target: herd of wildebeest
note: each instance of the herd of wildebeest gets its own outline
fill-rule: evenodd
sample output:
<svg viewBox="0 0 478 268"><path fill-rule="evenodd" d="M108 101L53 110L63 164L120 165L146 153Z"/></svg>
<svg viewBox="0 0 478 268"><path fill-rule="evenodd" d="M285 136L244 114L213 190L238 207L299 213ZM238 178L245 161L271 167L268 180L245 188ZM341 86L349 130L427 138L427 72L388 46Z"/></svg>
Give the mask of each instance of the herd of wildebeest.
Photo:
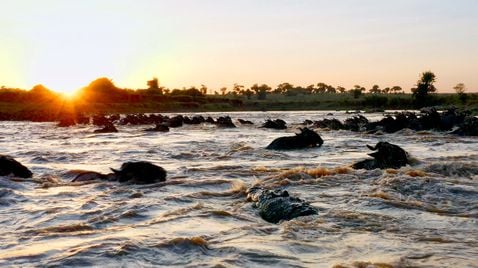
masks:
<svg viewBox="0 0 478 268"><path fill-rule="evenodd" d="M302 123L304 127L295 135L276 138L265 148L271 150L297 150L321 146L324 142L320 136L313 128L325 128L333 130L346 130L373 133L393 133L406 128L418 131L428 130L445 131L451 135L478 136L478 118L471 116L469 112L452 109L440 112L433 108L425 108L418 113L412 112L398 112L386 115L382 120L372 122L359 113L343 121L336 119L324 119L316 121L306 120ZM235 128L236 126L231 117L225 116L215 118L196 115L191 117L182 115L168 116L157 114L129 114L124 116L116 115L96 115L91 118L82 116L60 120L57 127L67 127L79 124L93 124L99 127L94 133L113 133L118 131L115 125L154 125L154 127L144 129L144 131L166 132L173 128L181 127L185 124L213 124L221 128ZM305 201L296 197L290 196L286 190L280 189L268 189L258 186L253 186L246 191L248 200L255 202L254 206L259 209L259 215L268 222L276 223L282 220L288 220L301 216L318 214L318 210ZM79 173L72 182L79 182L101 180L146 184L165 181L167 173L163 168L147 161L124 162L119 170L111 169L112 173L104 174L93 171L86 171ZM351 165L353 169L397 169L411 163L407 152L398 146L387 142L379 142L374 146L366 145L373 152L368 155L373 158L368 158ZM29 178L34 175L29 169L8 155L0 155L0 176L12 175L23 178ZM268 119L259 127L275 129L288 129L287 123L281 119L272 120ZM240 125L255 125L250 120L236 119Z"/></svg>

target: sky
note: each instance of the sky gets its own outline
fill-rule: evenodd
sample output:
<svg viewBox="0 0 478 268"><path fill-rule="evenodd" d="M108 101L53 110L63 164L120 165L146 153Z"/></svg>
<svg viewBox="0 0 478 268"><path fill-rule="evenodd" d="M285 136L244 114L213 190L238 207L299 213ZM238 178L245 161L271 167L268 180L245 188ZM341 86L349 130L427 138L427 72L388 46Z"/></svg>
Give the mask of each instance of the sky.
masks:
<svg viewBox="0 0 478 268"><path fill-rule="evenodd" d="M468 92L478 92L478 0L406 0L394 1L372 0L174 0L89 0L75 1L53 0L0 0L0 85L29 89L39 83L57 91L72 91L84 86L97 77L110 77L117 86L127 88L146 88L146 81L154 77L159 78L161 85L172 88L207 85L212 91L224 86L231 88L234 83L250 86L255 83L265 83L274 86L283 82L306 86L320 82L349 88L357 84L370 89L375 83L383 87L399 85L408 91L417 81L421 72L431 70L437 75L438 92L451 92L457 83L465 83Z"/></svg>

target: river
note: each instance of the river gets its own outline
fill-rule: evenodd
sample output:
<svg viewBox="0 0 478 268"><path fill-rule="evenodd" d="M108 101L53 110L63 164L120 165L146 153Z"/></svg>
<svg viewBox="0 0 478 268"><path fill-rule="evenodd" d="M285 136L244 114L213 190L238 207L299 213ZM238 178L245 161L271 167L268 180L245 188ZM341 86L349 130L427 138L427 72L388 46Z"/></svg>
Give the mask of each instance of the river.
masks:
<svg viewBox="0 0 478 268"><path fill-rule="evenodd" d="M0 122L0 143L3 154L9 154L33 171L35 180L20 182L8 177L0 177L0 266L101 266L112 267L149 266L258 267L262 266L285 267L372 267L478 267L478 139L474 137L460 137L441 132L402 130L393 134L370 134L347 131L318 130L324 141L323 147L296 151L272 151L264 149L274 138L293 134L305 119L316 120L335 117L342 120L351 116L344 112L309 112L267 112L201 113L208 116L230 115L239 128L223 129L210 124L188 125L163 133L144 132L145 126L118 126L119 133L93 134L94 126L56 127L55 123ZM274 224L264 221L245 197L245 190L255 184L285 188L293 195L309 202L319 210L319 214ZM149 185L134 185L115 182L100 182L77 185L68 183L72 178L71 170L81 169L108 172L110 168L119 168L124 161L150 160L168 171L168 182ZM379 141L387 141L402 147L412 156L414 164L397 170L352 170L347 166L368 156L367 144L373 145ZM268 118L281 118L288 122L288 130L263 129L258 126ZM252 120L256 125L250 126L237 124L237 118ZM382 114L364 114L370 119L380 119ZM314 176L303 176L307 171Z"/></svg>

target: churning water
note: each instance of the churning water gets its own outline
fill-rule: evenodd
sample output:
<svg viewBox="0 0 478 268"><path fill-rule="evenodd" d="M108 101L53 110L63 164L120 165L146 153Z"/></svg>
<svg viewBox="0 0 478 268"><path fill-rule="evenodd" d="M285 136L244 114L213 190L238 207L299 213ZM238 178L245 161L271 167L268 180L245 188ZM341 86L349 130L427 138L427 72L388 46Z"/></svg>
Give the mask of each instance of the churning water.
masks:
<svg viewBox="0 0 478 268"><path fill-rule="evenodd" d="M295 151L270 151L264 149L275 137L293 134L305 119L318 120L326 117L344 119L350 115L338 112L329 117L326 112L245 112L228 114L234 119L243 118L254 122L256 126L243 126L233 129L221 129L209 124L189 125L163 133L143 132L144 126L119 126L119 134L93 134L93 126L58 128L52 123L0 122L0 142L3 154L11 155L34 172L33 180L23 181L8 177L0 177L0 266L156 266L160 265L221 267L225 266L366 267L368 263L381 267L478 267L478 141L476 137L460 137L438 132L417 132L405 130L385 135L319 130L325 144L319 148ZM261 184L266 187L282 187L318 208L320 214L275 224L265 222L245 197L245 190L254 184ZM69 184L76 169L108 172L110 167L119 168L124 161L147 160L164 167L168 172L168 182L149 185L136 185L107 182ZM414 157L414 165L395 170L352 170L347 167L354 162L367 157L365 144L374 144L379 141L388 141L402 147ZM267 118L281 118L289 122L289 129L284 131L257 128ZM380 119L382 114L367 114L368 119ZM213 117L226 114L212 113Z"/></svg>

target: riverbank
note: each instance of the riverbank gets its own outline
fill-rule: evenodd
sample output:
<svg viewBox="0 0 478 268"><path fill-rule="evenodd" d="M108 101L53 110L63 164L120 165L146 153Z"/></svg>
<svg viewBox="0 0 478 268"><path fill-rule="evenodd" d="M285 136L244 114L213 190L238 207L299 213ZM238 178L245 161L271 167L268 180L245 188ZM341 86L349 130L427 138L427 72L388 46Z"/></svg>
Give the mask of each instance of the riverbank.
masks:
<svg viewBox="0 0 478 268"><path fill-rule="evenodd" d="M181 96L138 96L118 102L87 102L81 99L72 100L66 99L59 99L19 101L8 102L4 100L0 102L0 120L22 120L43 122L44 121L57 121L66 115L77 114L89 115L100 114L132 113L201 112L263 111L274 111L353 110L372 111L417 109L410 94L363 94L356 98L350 94L316 94L289 96L278 94L268 94L266 99L260 100L253 96L249 98L245 96L225 95ZM457 94L435 94L430 104L440 109L453 106L462 109L466 109L478 115L478 93L470 93L465 104L460 100Z"/></svg>

